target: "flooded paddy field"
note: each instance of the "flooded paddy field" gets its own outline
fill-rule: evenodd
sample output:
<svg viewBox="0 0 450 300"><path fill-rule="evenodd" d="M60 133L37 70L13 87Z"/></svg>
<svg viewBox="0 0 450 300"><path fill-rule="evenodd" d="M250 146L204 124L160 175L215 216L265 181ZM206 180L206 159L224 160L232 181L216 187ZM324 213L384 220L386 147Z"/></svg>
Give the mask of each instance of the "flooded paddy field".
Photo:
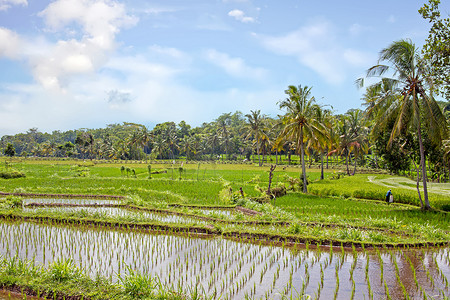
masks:
<svg viewBox="0 0 450 300"><path fill-rule="evenodd" d="M103 207L99 206L95 207L83 206L63 206L53 207L27 207L23 208L23 212L44 213L63 214L71 216L82 217L107 218L124 219L135 222L159 222L179 224L205 224L205 222L198 219L174 214L140 211L118 207Z"/></svg>
<svg viewBox="0 0 450 300"><path fill-rule="evenodd" d="M303 295L309 295L313 299L381 299L426 298L443 299L450 294L449 286L450 272L450 251L449 247L414 249L357 249L336 247L300 248L283 247L257 242L252 243L225 239L184 235L156 234L146 231L105 228L95 228L84 226L53 225L45 223L1 221L0 226L0 254L5 257L17 257L47 266L58 259L71 259L93 278L98 274L116 282L119 274L126 273L128 267L150 276L158 277L167 287L175 289L197 286L201 292L214 298L229 299L266 299L299 298Z"/></svg>
<svg viewBox="0 0 450 300"><path fill-rule="evenodd" d="M122 203L123 202L119 200L97 199L88 199L66 198L24 198L23 197L22 202L24 206L34 203L45 204L64 204L87 205L93 205L97 204L100 205L104 204L109 205L118 205Z"/></svg>

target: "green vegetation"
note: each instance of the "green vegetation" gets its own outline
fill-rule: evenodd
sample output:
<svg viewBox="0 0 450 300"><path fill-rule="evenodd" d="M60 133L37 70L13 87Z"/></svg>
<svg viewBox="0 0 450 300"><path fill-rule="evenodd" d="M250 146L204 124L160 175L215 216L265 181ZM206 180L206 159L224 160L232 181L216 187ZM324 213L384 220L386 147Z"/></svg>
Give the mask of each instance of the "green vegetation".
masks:
<svg viewBox="0 0 450 300"><path fill-rule="evenodd" d="M65 260L59 259L53 262L47 267L37 264L31 260L23 260L14 256L11 258L4 258L0 257L0 287L6 288L11 287L18 287L18 291L23 295L26 300L26 294L51 299L69 298L75 296L93 299L104 299L106 295L110 299L200 299L195 297L187 298L185 292L175 291L168 292L166 287L162 286L161 282L154 278L148 277L135 271L131 267L127 267L127 271L122 275L120 275L118 283L114 283L104 277L98 276L93 279L88 276L70 259Z"/></svg>
<svg viewBox="0 0 450 300"><path fill-rule="evenodd" d="M414 182L386 175L359 174L334 180L334 173L324 173L329 179L319 180L320 172L312 170L309 185L310 192L321 197L309 196L294 192L302 189L298 176L298 167L274 172L273 182L289 191L288 195L274 199L267 198L266 192L269 176L267 168L249 165L183 164L184 173L182 179L174 172L179 168L171 165L154 165L153 170L165 170L148 178L147 164L126 165L136 170L136 178L122 174L120 165L102 164L77 164L73 162L57 163L32 161L17 163L13 167L23 170L29 176L11 181L0 181L0 190L4 192L105 195L121 195L127 198L122 202L134 211L107 213L92 209L75 210L62 208L16 209L11 211L10 198L4 200L4 212L8 217L31 218L49 217L55 220L69 220L74 223L78 220L88 223L125 224L139 224L144 227L152 224L163 227L167 224L185 231L191 226L218 234L235 236L264 234L268 236L278 236L285 240L308 240L326 244L334 242L377 244L382 243L394 244L401 243L440 243L450 238L448 212L436 211L421 214L417 209L418 202L415 197ZM446 191L446 184L435 184L443 189L433 188L430 193L433 206L444 209L450 204L450 197ZM237 205L259 212L251 217L236 212L225 214L203 211L203 207L233 207ZM169 222L165 218L139 215L139 210L156 213L166 213L182 216ZM390 188L394 194L395 204L387 205L384 200L385 191ZM79 168L86 169L90 176L84 177L77 176ZM250 228L247 223L260 224ZM197 181L197 172L203 173ZM398 203L410 204L415 206L402 205ZM238 190L242 187L244 195Z"/></svg>
<svg viewBox="0 0 450 300"><path fill-rule="evenodd" d="M437 89L448 96L448 19L441 19L438 7L440 0L430 0L419 12L433 24L423 53L409 40L395 41L381 51L378 63L367 70L367 78L377 77L378 81L366 87L363 97L367 110L352 109L340 116L316 102L310 87L290 85L286 91L287 98L277 103L286 114L273 119L256 110L244 115L240 112L223 114L213 121L194 128L184 122L164 122L151 129L136 123L113 124L101 129L43 133L34 128L23 134L1 137L0 144L3 155L0 162L0 286L27 294L54 298L167 299L267 299L320 298L320 294L351 299L373 299L375 295L389 299L448 297L450 275L450 176L449 103L435 101L433 94ZM387 189L394 195L394 203L385 202ZM365 80L361 78L356 81L363 88Z"/></svg>

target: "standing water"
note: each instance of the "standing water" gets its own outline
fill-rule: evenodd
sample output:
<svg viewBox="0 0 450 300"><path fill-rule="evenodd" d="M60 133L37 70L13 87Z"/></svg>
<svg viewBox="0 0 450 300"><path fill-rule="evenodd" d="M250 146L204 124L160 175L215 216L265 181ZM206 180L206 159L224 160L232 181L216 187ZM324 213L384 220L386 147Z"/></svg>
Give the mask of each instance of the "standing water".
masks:
<svg viewBox="0 0 450 300"><path fill-rule="evenodd" d="M0 226L0 254L6 257L18 256L23 259L31 259L46 266L60 258L71 259L92 277L98 274L116 281L117 275L126 272L127 266L150 276L157 276L170 288L176 289L196 286L207 295L229 299L242 299L246 296L256 299L268 299L297 298L303 295L309 295L314 299L385 299L388 295L393 299L435 297L449 296L450 260L450 248L382 250L363 250L323 247L316 249L300 249L234 241L221 238L204 238L165 234L153 234L145 231L113 229L109 228L94 229L86 227L50 225L25 222L2 222Z"/></svg>

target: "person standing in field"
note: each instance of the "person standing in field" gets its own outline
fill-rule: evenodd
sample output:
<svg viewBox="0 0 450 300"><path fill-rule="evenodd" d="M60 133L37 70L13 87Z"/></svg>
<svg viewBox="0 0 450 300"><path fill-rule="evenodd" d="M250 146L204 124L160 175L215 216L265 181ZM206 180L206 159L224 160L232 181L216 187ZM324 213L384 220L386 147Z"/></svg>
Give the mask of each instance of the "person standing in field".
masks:
<svg viewBox="0 0 450 300"><path fill-rule="evenodd" d="M393 195L391 191L391 189L389 189L386 195L385 201L389 204L389 203L393 202Z"/></svg>

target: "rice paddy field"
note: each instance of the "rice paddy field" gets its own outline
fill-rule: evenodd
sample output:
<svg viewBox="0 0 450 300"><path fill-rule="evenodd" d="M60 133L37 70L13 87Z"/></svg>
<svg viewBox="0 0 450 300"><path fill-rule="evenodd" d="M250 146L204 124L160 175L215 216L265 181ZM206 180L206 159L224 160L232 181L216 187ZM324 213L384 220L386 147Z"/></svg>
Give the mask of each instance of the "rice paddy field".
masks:
<svg viewBox="0 0 450 300"><path fill-rule="evenodd" d="M272 181L272 187L286 187L287 195L273 199L262 199L269 182L269 166L258 167L248 164L149 164L140 161L133 164L83 161L13 161L7 166L24 173L26 177L0 180L0 285L8 290L38 297L69 299L76 295L94 299L413 299L448 299L450 294L450 215L444 210L450 202L446 184L433 183L430 192L434 211L421 211L414 203L415 182L408 179L380 174L362 174L335 180L335 171L326 172L326 180L319 181L320 170L308 170L310 195L296 191L299 168L277 166ZM388 205L383 200L385 191L390 188L398 201Z"/></svg>

